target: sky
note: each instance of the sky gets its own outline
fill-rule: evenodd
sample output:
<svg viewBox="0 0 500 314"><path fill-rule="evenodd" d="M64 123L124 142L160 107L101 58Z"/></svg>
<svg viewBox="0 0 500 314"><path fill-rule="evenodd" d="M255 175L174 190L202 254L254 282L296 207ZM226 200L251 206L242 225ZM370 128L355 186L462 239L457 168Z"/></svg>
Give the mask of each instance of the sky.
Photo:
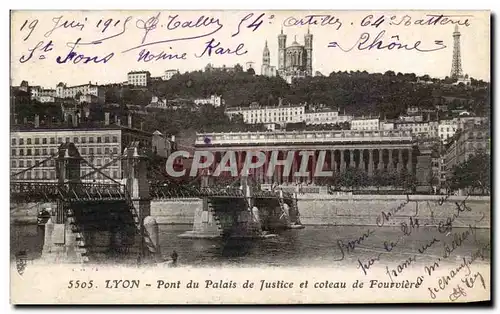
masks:
<svg viewBox="0 0 500 314"><path fill-rule="evenodd" d="M278 66L278 43L277 36L282 30L287 36L287 46L293 43L295 36L300 44L304 44L304 35L309 30L313 36L313 71L327 75L333 71L353 71L384 72L388 70L442 78L450 74L453 49L453 23L433 25L417 25L419 19L430 20L429 14L455 15L450 20L468 24L459 27L460 32L462 68L465 73L474 78L490 81L490 14L486 11L291 11L67 11L14 11L11 20L11 85L19 85L22 80L27 80L29 84L53 88L61 81L71 86L90 82L100 84L125 82L129 71L148 70L154 76L161 76L166 69L177 69L182 72L204 69L208 62L216 66L252 63L258 75L262 64L262 52L267 39L272 65ZM380 34L385 49L357 49L368 46ZM435 50L425 52L421 51L387 47L393 41L412 49L418 41L420 50ZM177 55L174 59L155 59L151 55L159 56L162 52ZM312 15L329 15L331 24L321 25L322 17L308 18ZM74 47L74 61L67 57L78 38L85 44ZM139 60L141 52L150 54L151 61ZM370 37L364 45L357 45L365 36ZM195 24L199 20L206 20L205 26ZM330 42L337 42L337 47L328 47ZM371 21L370 25L362 26L363 21ZM91 44L100 39L101 44Z"/></svg>

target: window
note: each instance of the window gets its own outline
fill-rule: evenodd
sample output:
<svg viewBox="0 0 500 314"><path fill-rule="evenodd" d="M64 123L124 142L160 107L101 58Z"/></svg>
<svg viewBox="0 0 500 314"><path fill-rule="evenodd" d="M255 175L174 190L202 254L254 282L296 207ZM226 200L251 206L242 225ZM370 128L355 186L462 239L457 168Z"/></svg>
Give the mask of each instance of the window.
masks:
<svg viewBox="0 0 500 314"><path fill-rule="evenodd" d="M55 151L54 148L51 148L50 150L50 154L53 155L54 155Z"/></svg>
<svg viewBox="0 0 500 314"><path fill-rule="evenodd" d="M102 149L103 148L99 147L97 149L97 154L100 154L98 155L102 154Z"/></svg>
<svg viewBox="0 0 500 314"><path fill-rule="evenodd" d="M27 156L31 156L32 154L32 150L31 149L27 149Z"/></svg>
<svg viewBox="0 0 500 314"><path fill-rule="evenodd" d="M39 156L40 154L40 150L39 149L35 149L34 152L35 152L35 156Z"/></svg>
<svg viewBox="0 0 500 314"><path fill-rule="evenodd" d="M118 172L117 171L113 171L113 178L118 178Z"/></svg>
<svg viewBox="0 0 500 314"><path fill-rule="evenodd" d="M26 162L26 166L29 167L33 166L32 165L32 161L31 160L27 160Z"/></svg>
<svg viewBox="0 0 500 314"><path fill-rule="evenodd" d="M46 171L42 171L42 177L43 179L47 179L47 172Z"/></svg>
<svg viewBox="0 0 500 314"><path fill-rule="evenodd" d="M12 149L11 152L11 156L16 156L16 149Z"/></svg>
<svg viewBox="0 0 500 314"><path fill-rule="evenodd" d="M50 179L55 179L56 178L55 171L50 171Z"/></svg>
<svg viewBox="0 0 500 314"><path fill-rule="evenodd" d="M16 161L14 160L11 161L11 166L12 168L16 168Z"/></svg>
<svg viewBox="0 0 500 314"><path fill-rule="evenodd" d="M110 141L110 140L109 136L106 136L105 139L105 143L109 143Z"/></svg>
<svg viewBox="0 0 500 314"><path fill-rule="evenodd" d="M16 140L17 139L13 138L11 140L11 145L16 145Z"/></svg>
<svg viewBox="0 0 500 314"><path fill-rule="evenodd" d="M68 137L65 138L65 143L69 143L70 142L70 138Z"/></svg>
<svg viewBox="0 0 500 314"><path fill-rule="evenodd" d="M94 143L94 138L93 137L89 137L89 143Z"/></svg>
<svg viewBox="0 0 500 314"><path fill-rule="evenodd" d="M117 154L117 149L115 146L113 149L113 154Z"/></svg>
<svg viewBox="0 0 500 314"><path fill-rule="evenodd" d="M44 148L42 150L42 155L47 155L47 150L48 149Z"/></svg>
<svg viewBox="0 0 500 314"><path fill-rule="evenodd" d="M87 150L84 146L82 149L81 147L81 151L82 155L86 155Z"/></svg>
<svg viewBox="0 0 500 314"><path fill-rule="evenodd" d="M28 138L27 141L27 145L31 145L32 141L31 143L31 138Z"/></svg>
<svg viewBox="0 0 500 314"><path fill-rule="evenodd" d="M50 144L55 144L55 138L51 137L50 140Z"/></svg>
<svg viewBox="0 0 500 314"><path fill-rule="evenodd" d="M19 140L19 145L24 145L24 140L25 139L21 138Z"/></svg>
<svg viewBox="0 0 500 314"><path fill-rule="evenodd" d="M62 142L62 138L59 137L57 140L58 144L61 144Z"/></svg>
<svg viewBox="0 0 500 314"><path fill-rule="evenodd" d="M99 135L97 138L97 143L102 143L102 139Z"/></svg>
<svg viewBox="0 0 500 314"><path fill-rule="evenodd" d="M19 160L19 167L24 167L24 160Z"/></svg>
<svg viewBox="0 0 500 314"><path fill-rule="evenodd" d="M47 138L43 138L42 140L42 144L47 144Z"/></svg>
<svg viewBox="0 0 500 314"><path fill-rule="evenodd" d="M24 149L19 149L19 155L22 156L24 155Z"/></svg>
<svg viewBox="0 0 500 314"><path fill-rule="evenodd" d="M98 166L102 166L102 162L100 158L97 158L96 161L96 165Z"/></svg>
<svg viewBox="0 0 500 314"><path fill-rule="evenodd" d="M26 172L26 179L31 179L31 171L27 171L29 172Z"/></svg>
<svg viewBox="0 0 500 314"><path fill-rule="evenodd" d="M86 143L86 137L81 137L81 143Z"/></svg>
<svg viewBox="0 0 500 314"><path fill-rule="evenodd" d="M78 137L74 137L73 139L73 143L78 143L79 138Z"/></svg>
<svg viewBox="0 0 500 314"><path fill-rule="evenodd" d="M35 138L35 141L34 141L36 145L40 144L39 138Z"/></svg>
<svg viewBox="0 0 500 314"><path fill-rule="evenodd" d="M89 154L92 155L94 154L94 149L93 148L89 148Z"/></svg>
<svg viewBox="0 0 500 314"><path fill-rule="evenodd" d="M105 154L109 154L110 150L107 146L104 150Z"/></svg>

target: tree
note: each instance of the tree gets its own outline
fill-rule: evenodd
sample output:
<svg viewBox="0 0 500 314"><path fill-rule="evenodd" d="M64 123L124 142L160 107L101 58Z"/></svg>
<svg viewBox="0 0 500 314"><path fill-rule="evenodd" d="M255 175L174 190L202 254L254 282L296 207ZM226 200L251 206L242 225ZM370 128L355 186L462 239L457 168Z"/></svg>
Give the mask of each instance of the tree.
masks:
<svg viewBox="0 0 500 314"><path fill-rule="evenodd" d="M480 190L481 194L490 193L490 156L484 152L479 152L471 157L466 161L454 167L452 171L452 176L450 180L450 186L452 190L461 189L467 189L473 192L476 190Z"/></svg>
<svg viewBox="0 0 500 314"><path fill-rule="evenodd" d="M235 72L243 72L243 68L239 63L235 65L234 68Z"/></svg>

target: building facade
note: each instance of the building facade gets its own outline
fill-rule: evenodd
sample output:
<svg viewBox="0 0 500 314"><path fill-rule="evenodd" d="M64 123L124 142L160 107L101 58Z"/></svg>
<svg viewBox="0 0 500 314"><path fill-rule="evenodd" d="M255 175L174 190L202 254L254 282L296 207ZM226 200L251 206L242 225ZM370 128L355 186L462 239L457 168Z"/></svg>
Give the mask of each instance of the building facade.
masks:
<svg viewBox="0 0 500 314"><path fill-rule="evenodd" d="M75 144L82 158L89 163L82 162L81 169L82 182L111 183L112 179L118 181L122 178L122 166L119 159L124 149L133 141L137 141L150 148L152 144L152 134L138 130L115 126L97 128L36 128L15 130L10 133L11 149L11 175L18 173L11 180L26 181L57 181L56 172L56 161L48 158L58 153L58 149L61 144L71 142ZM108 164L110 165L101 171L107 176L94 172L93 168L100 168ZM50 159L42 164L35 166L46 159ZM30 167L34 169L23 171Z"/></svg>
<svg viewBox="0 0 500 314"><path fill-rule="evenodd" d="M291 45L287 47L286 43L287 39L287 35L283 34L283 29L278 36L278 74L288 82L291 83L296 78L301 78L313 75L312 61L313 49L313 35L308 31L304 38L304 45L300 45L296 40L296 37Z"/></svg>
<svg viewBox="0 0 500 314"><path fill-rule="evenodd" d="M266 39L265 46L263 52L263 57L261 71L261 75L269 77L275 77L277 74L276 68L275 66L271 66L270 56L270 52L268 46L267 41Z"/></svg>
<svg viewBox="0 0 500 314"><path fill-rule="evenodd" d="M450 138L454 137L453 136L456 132L458 128L458 119L452 119L450 120L441 120L438 125L438 136L442 142L443 144L447 144Z"/></svg>
<svg viewBox="0 0 500 314"><path fill-rule="evenodd" d="M353 120L351 120L351 130L356 130L360 131L365 130L371 131L369 130L379 130L380 126L380 119L378 118L372 118L370 117L366 118L362 117L363 118L353 118Z"/></svg>
<svg viewBox="0 0 500 314"><path fill-rule="evenodd" d="M163 76L162 77L163 80L169 80L175 75L180 73L179 70L174 69L170 69L165 71Z"/></svg>
<svg viewBox="0 0 500 314"><path fill-rule="evenodd" d="M414 136L422 138L433 138L438 137L438 121L421 121L417 122L417 121L413 122L405 121L398 121L395 125L395 129L406 130L411 131Z"/></svg>
<svg viewBox="0 0 500 314"><path fill-rule="evenodd" d="M60 82L56 87L56 98L71 98L75 99L81 95L86 96L84 95L89 95L97 97L99 104L105 104L105 89L97 84L92 84L90 83L81 85L73 86L68 87L65 83Z"/></svg>
<svg viewBox="0 0 500 314"><path fill-rule="evenodd" d="M281 105L274 107L263 107L257 105L243 108L241 107L235 107L226 109L225 114L231 118L237 115L241 114L245 123L249 124L272 123L276 123L282 125L288 123L297 123L305 121L305 105Z"/></svg>
<svg viewBox="0 0 500 314"><path fill-rule="evenodd" d="M446 148L445 159L447 178L451 177L454 166L458 165L468 160L472 156L482 152L490 154L490 131L487 125L482 126L474 126L465 130L461 130L451 139Z"/></svg>
<svg viewBox="0 0 500 314"><path fill-rule="evenodd" d="M223 100L221 96L219 95L212 95L208 98L199 98L192 101L197 105L211 105L214 107L221 107L219 106L223 105Z"/></svg>
<svg viewBox="0 0 500 314"><path fill-rule="evenodd" d="M268 184L276 184L317 183L318 177L313 176L318 169L331 172L335 175L345 171L349 168L355 168L365 171L368 175L372 175L378 170L383 170L414 173L415 167L414 144L410 132L406 131L312 131L290 132L284 131L266 132L210 133L196 134L195 149L212 152L215 156L212 168L216 168L226 153L235 151L238 171L240 171L249 153L263 152L265 156L263 165L255 169L251 169L249 174L257 183ZM272 176L268 175L273 153L277 160L290 160L291 168L289 173L285 172L284 165L276 165ZM306 165L307 173L297 173L302 164ZM256 158L250 157L253 162L257 162Z"/></svg>
<svg viewBox="0 0 500 314"><path fill-rule="evenodd" d="M127 81L129 85L140 86L149 86L149 85L151 81L151 75L149 71L132 71L127 74Z"/></svg>

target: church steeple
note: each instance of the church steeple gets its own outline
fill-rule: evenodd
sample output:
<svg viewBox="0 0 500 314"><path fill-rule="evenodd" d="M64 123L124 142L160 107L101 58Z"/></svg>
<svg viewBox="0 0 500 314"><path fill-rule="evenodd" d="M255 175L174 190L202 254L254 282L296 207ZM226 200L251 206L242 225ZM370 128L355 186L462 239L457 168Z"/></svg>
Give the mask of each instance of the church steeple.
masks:
<svg viewBox="0 0 500 314"><path fill-rule="evenodd" d="M270 65L270 52L268 46L267 39L265 42L265 46L263 50L263 65Z"/></svg>

